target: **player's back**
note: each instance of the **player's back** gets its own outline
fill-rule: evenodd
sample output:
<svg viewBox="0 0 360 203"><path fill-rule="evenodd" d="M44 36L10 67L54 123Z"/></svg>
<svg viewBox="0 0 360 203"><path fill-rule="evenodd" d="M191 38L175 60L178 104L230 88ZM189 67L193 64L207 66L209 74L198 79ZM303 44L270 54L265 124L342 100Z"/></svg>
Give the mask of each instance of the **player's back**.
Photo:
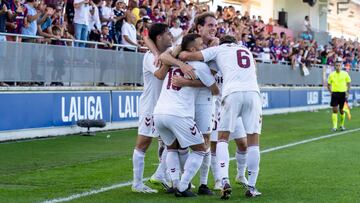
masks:
<svg viewBox="0 0 360 203"><path fill-rule="evenodd" d="M195 113L194 114L195 106L195 99L197 94L199 90L197 88L189 87L178 87L171 83L172 77L176 75L180 76L184 76L184 75L180 68L176 67L171 67L168 72L164 81L161 92L160 96L154 110L154 114L165 115L172 115L182 117L189 117L193 118Z"/></svg>
<svg viewBox="0 0 360 203"><path fill-rule="evenodd" d="M154 76L154 72L158 69L154 66L154 56L151 52L147 52L144 56L143 63L143 73L144 89L142 94L140 98L140 114L143 115L148 114L152 114L154 110L154 108L160 95L161 89L163 82L164 81L160 80Z"/></svg>
<svg viewBox="0 0 360 203"><path fill-rule="evenodd" d="M219 69L223 76L223 82L222 96L224 97L232 92L241 91L255 91L259 92L259 89L257 81L256 69L254 60L252 54L249 49L243 46L235 44L224 44L217 47L213 47L202 51L205 61L215 59L217 65Z"/></svg>

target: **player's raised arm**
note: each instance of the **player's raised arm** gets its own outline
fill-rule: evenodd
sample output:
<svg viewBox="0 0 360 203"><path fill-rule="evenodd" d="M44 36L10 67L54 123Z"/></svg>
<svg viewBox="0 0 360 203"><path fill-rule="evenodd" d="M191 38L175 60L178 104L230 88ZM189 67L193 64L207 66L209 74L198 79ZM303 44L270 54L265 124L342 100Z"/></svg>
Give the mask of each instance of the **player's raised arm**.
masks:
<svg viewBox="0 0 360 203"><path fill-rule="evenodd" d="M191 66L176 58L172 56L172 52L170 49L160 55L160 59L163 63L171 66L172 65L180 67L181 71L185 74L184 75L194 80L195 78L196 80L196 76L193 70L193 66L192 68Z"/></svg>
<svg viewBox="0 0 360 203"><path fill-rule="evenodd" d="M176 76L173 76L171 81L175 86L182 87L186 86L191 87L207 87L199 80L192 80L184 78L185 77L174 75Z"/></svg>

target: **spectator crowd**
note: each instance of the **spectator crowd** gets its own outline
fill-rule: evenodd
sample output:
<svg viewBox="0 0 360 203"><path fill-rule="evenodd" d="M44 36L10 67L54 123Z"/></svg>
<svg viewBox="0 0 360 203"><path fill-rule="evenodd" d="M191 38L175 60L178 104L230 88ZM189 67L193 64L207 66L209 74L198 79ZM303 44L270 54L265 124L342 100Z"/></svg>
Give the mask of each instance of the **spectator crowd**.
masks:
<svg viewBox="0 0 360 203"><path fill-rule="evenodd" d="M182 38L185 34L195 31L193 27L195 16L204 12L209 12L209 6L205 4L199 4L182 0L130 0L126 2L122 0L24 0L0 0L0 32L43 37L39 39L29 38L15 38L27 42L49 43L57 45L70 45L58 39L77 39L75 46L83 47L88 46L84 41L95 41L105 43L98 48L107 49L112 49L114 44L126 45L125 51L133 51L137 48L142 49L144 45L144 38L148 36L148 31L151 24L160 22L169 24L173 39L174 46L180 44ZM332 65L337 57L343 58L345 69L360 70L359 59L360 42L335 38L326 45L320 45L313 39L309 16L305 17L303 31L298 38L292 38L283 33L276 33L269 31L268 26L278 26L276 20L270 19L267 25L260 16L250 16L249 12L241 13L232 6L224 7L218 6L214 12L218 21L217 36L220 37L227 34L235 36L239 43L249 48L258 60L273 63L290 63L294 69L298 67L305 67L310 68L312 64L319 64ZM0 41L14 41L15 37L7 36L0 36Z"/></svg>

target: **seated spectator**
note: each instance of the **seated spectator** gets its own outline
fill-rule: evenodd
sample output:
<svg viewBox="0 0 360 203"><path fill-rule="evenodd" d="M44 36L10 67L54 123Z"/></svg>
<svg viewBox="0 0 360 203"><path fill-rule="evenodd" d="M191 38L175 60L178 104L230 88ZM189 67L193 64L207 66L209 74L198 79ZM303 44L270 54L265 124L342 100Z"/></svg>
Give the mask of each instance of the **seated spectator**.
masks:
<svg viewBox="0 0 360 203"><path fill-rule="evenodd" d="M108 26L106 25L102 25L101 29L101 33L99 42L105 43L105 45L99 45L99 48L102 49L112 49L113 45L113 40L110 35L109 32L110 30Z"/></svg>

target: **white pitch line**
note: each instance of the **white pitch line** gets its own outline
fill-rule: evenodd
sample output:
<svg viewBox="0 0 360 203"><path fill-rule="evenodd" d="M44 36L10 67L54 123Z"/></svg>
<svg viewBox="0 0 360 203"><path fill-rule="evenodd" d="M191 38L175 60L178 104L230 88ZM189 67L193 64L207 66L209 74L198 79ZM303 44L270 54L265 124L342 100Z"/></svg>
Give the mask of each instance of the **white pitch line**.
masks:
<svg viewBox="0 0 360 203"><path fill-rule="evenodd" d="M72 195L68 197L60 198L45 201L42 203L56 203L69 201L83 197L92 195L123 187L126 187L132 185L132 181L127 181L129 182L125 182L117 184L116 184L106 187L77 194ZM356 128L358 129L349 130L337 133L330 134L314 138L303 140L301 141L288 144L267 149L261 151L260 153L266 153L292 147L298 145L307 143L319 140L333 137L350 133L358 131L360 131L360 128ZM143 181L147 181L151 178L144 178ZM229 159L231 160L235 160L235 156Z"/></svg>

